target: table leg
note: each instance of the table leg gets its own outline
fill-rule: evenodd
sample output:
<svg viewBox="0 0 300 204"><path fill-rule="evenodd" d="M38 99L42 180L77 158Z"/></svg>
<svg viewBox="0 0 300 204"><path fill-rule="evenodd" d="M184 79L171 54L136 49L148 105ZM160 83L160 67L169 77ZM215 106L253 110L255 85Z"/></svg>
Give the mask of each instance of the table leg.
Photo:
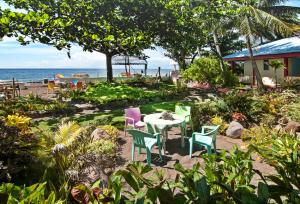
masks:
<svg viewBox="0 0 300 204"><path fill-rule="evenodd" d="M185 146L184 135L184 131L185 131L182 125L180 126L181 128L181 147L184 148Z"/></svg>
<svg viewBox="0 0 300 204"><path fill-rule="evenodd" d="M168 131L166 127L162 132L163 137L162 142L163 151L163 155L166 155L166 142L168 135Z"/></svg>

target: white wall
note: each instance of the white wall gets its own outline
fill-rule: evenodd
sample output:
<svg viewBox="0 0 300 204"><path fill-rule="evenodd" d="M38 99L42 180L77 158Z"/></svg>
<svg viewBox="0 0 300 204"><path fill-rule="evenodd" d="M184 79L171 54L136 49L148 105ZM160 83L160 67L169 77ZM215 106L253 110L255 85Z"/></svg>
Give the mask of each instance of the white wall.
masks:
<svg viewBox="0 0 300 204"><path fill-rule="evenodd" d="M264 70L264 60L256 60L260 73L262 77L268 77L274 79L275 82L275 76L274 69L271 67L269 67L269 70ZM244 75L246 80L242 82L248 83L252 83L253 76L253 72L252 65L251 61L246 61L244 65ZM281 70L277 70L277 77L279 82L283 80L284 78L284 71L282 68ZM284 59L271 59L270 58L269 63L275 60L279 60L283 63L284 63Z"/></svg>

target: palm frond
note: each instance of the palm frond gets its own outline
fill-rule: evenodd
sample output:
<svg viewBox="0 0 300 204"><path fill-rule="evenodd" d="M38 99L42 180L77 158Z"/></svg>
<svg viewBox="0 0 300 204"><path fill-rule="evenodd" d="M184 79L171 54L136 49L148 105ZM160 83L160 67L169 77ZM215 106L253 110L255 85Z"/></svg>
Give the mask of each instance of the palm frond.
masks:
<svg viewBox="0 0 300 204"><path fill-rule="evenodd" d="M256 6L261 7L268 7L273 6L280 5L287 2L289 0L261 0L257 3L258 5Z"/></svg>
<svg viewBox="0 0 300 204"><path fill-rule="evenodd" d="M275 16L264 11L260 9L255 8L251 6L249 6L251 15L253 18L255 22L255 24L260 24L264 27L269 29L274 32L276 32L281 34L284 36L290 36L294 34L295 32L296 27L292 26L289 24L281 20Z"/></svg>
<svg viewBox="0 0 300 204"><path fill-rule="evenodd" d="M58 144L70 145L77 137L81 133L82 129L78 124L72 121L68 121L70 122L64 122L59 126L58 130L55 135L54 138L55 143Z"/></svg>
<svg viewBox="0 0 300 204"><path fill-rule="evenodd" d="M243 35L250 36L251 36L253 32L252 33L252 29L251 22L250 22L248 17L246 15L241 22L240 25L240 31Z"/></svg>
<svg viewBox="0 0 300 204"><path fill-rule="evenodd" d="M260 9L265 11L269 13L271 13L275 15L278 14L278 15L287 14L300 14L300 7L288 6L270 6L268 7L261 7Z"/></svg>

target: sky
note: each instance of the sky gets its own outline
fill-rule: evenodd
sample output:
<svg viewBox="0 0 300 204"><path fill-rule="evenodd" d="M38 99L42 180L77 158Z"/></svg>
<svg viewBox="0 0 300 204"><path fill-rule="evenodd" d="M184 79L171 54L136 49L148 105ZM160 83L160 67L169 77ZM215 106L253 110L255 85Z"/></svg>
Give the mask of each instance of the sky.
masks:
<svg viewBox="0 0 300 204"><path fill-rule="evenodd" d="M31 44L26 46L22 46L13 38L9 38L5 37L0 43L0 68L101 68L105 69L105 57L103 54L95 52L91 53L82 51L82 49L78 46L72 46L71 51L71 59L68 58L66 51L58 51L56 48L38 43ZM166 52L162 49L157 47L156 50L145 50L144 53L151 58L148 58L149 68L156 69L160 66L163 69L169 69L174 67L174 62L163 54ZM296 6L300 6L300 0L289 0L286 5ZM1 0L0 1L0 8L7 8L7 5Z"/></svg>

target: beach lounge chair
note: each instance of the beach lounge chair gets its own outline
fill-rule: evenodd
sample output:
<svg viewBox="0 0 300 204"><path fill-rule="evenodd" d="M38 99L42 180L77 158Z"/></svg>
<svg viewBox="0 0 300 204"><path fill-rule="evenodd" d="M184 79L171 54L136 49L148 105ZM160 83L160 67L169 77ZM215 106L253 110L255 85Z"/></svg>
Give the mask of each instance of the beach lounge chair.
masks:
<svg viewBox="0 0 300 204"><path fill-rule="evenodd" d="M134 161L135 149L136 147L139 148L138 151L139 155L141 153L141 149L146 149L147 159L147 164L150 165L151 163L151 155L153 146L156 145L158 146L160 159L162 160L161 150L160 133L152 134L144 132L139 130L133 129L127 129L129 130L125 130L133 137L131 155L132 153L132 161Z"/></svg>
<svg viewBox="0 0 300 204"><path fill-rule="evenodd" d="M211 154L212 147L216 153L216 137L220 126L203 126L201 131L200 133L196 132L193 133L191 138L189 140L190 145L189 154L190 158L192 157L193 147L194 144L197 144L203 146L207 149L208 154Z"/></svg>
<svg viewBox="0 0 300 204"><path fill-rule="evenodd" d="M189 126L193 129L192 125L191 112L191 107L189 106L182 106L178 105L176 106L175 107L175 114L182 116L185 118L185 123L183 125L184 133L186 137L187 135L187 125L191 125Z"/></svg>
<svg viewBox="0 0 300 204"><path fill-rule="evenodd" d="M141 121L142 119L142 115L140 111L140 108L136 107L137 108L131 108L125 109L125 127L124 125L125 137L126 135L126 130L128 127L132 127L139 130L145 127L145 123Z"/></svg>

